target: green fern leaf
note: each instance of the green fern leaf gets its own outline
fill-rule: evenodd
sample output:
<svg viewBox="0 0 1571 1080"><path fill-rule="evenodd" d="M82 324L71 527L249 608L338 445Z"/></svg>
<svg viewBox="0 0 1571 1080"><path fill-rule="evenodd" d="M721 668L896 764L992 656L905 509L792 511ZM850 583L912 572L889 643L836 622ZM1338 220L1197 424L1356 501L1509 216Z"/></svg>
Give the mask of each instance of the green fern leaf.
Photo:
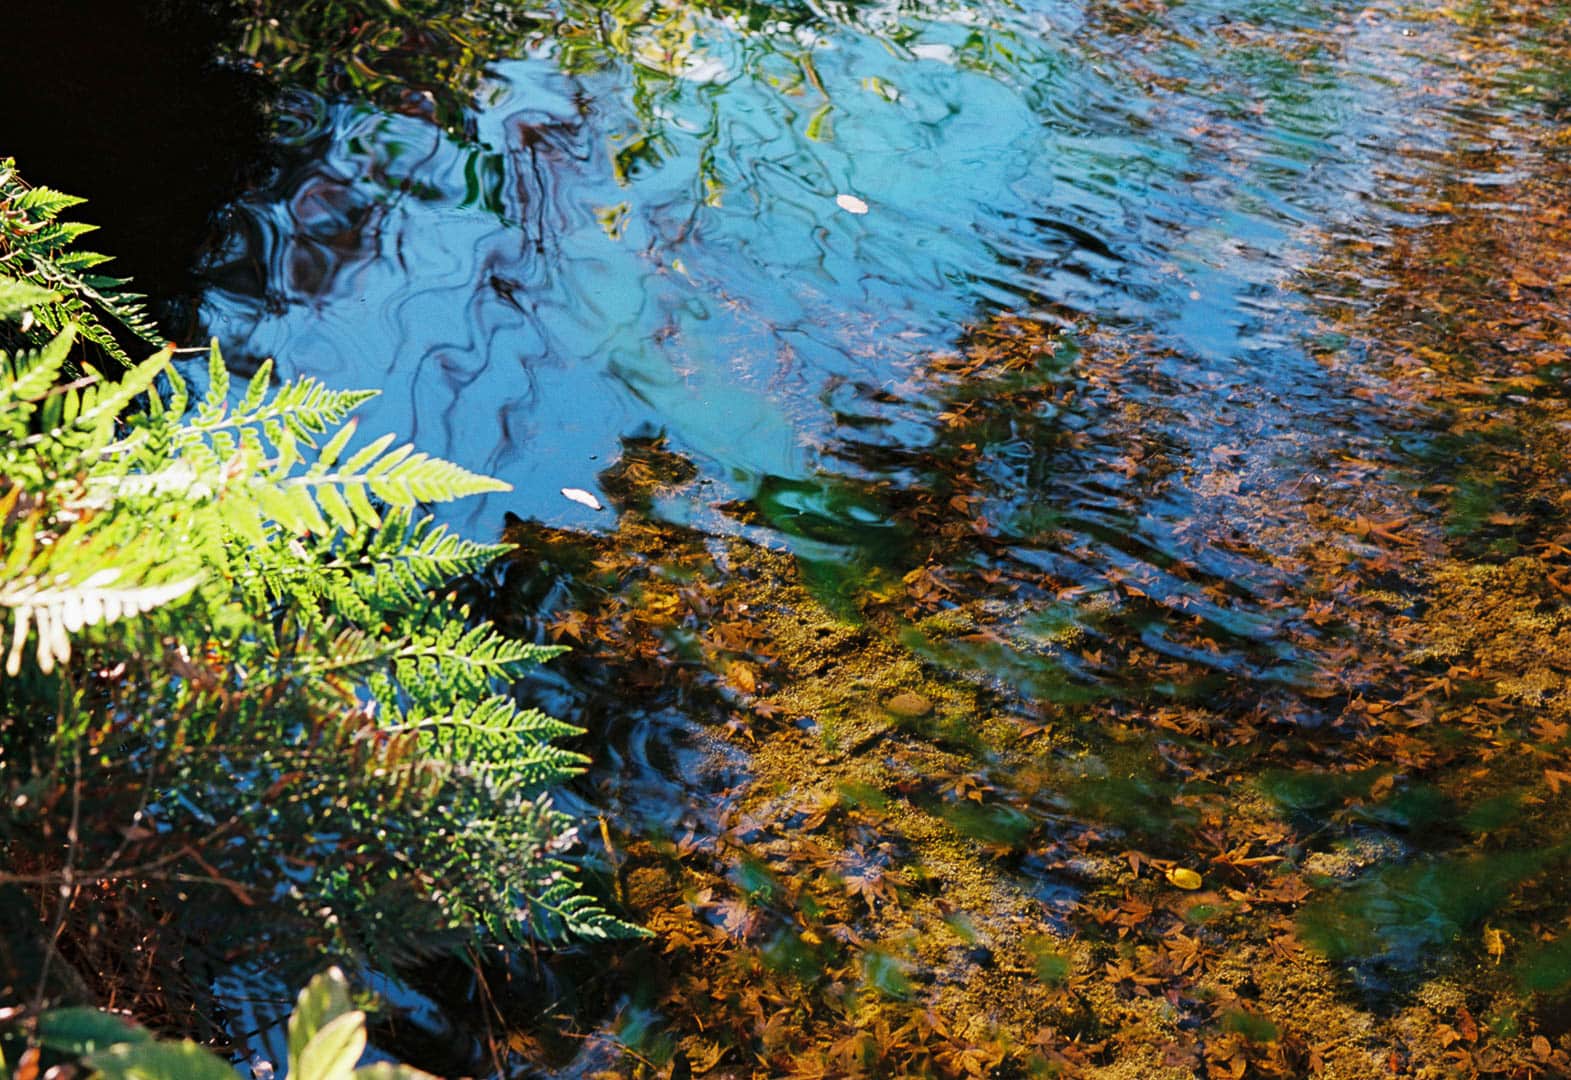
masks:
<svg viewBox="0 0 1571 1080"><path fill-rule="evenodd" d="M45 396L56 384L75 338L74 327L69 325L52 339L42 349L20 353L12 359L13 374L0 389L0 408L7 399L31 403Z"/></svg>
<svg viewBox="0 0 1571 1080"><path fill-rule="evenodd" d="M122 573L116 568L103 569L78 584L59 584L50 579L16 578L0 584L0 606L13 610L12 640L4 672L14 677L20 673L21 655L30 630L36 629L38 668L46 675L59 663L67 662L71 655L71 635L86 626L104 624L147 612L185 596L201 582L194 576L156 584L143 584L115 587Z"/></svg>
<svg viewBox="0 0 1571 1080"><path fill-rule="evenodd" d="M86 200L80 197L62 193L45 187L39 186L26 191L14 201L17 209L35 212L45 218L52 218L62 210L83 204Z"/></svg>
<svg viewBox="0 0 1571 1080"><path fill-rule="evenodd" d="M60 295L56 292L32 283L9 278L0 277L0 319L9 319L21 315L35 306L53 301Z"/></svg>
<svg viewBox="0 0 1571 1080"><path fill-rule="evenodd" d="M569 935L601 940L632 937L649 936L649 932L618 919L581 892L578 885L568 874L566 866L562 866L556 878L548 887L529 899L526 907L528 920L533 930L548 940L558 940Z"/></svg>

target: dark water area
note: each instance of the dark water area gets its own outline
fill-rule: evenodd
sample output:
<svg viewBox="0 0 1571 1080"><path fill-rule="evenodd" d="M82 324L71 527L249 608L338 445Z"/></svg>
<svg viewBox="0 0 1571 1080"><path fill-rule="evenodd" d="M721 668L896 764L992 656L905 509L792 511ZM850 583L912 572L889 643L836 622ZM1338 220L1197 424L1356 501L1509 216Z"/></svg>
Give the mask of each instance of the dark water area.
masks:
<svg viewBox="0 0 1571 1080"><path fill-rule="evenodd" d="M212 218L240 187L246 175L266 166L268 127L264 111L269 87L243 70L219 63L218 50L229 26L225 12L200 3L112 3L101 0L62 0L58 3L7 5L0 71L0 100L4 101L4 153L24 162L31 182L79 195L90 202L82 217L99 226L87 246L116 258L109 271L130 277L166 311L171 332L188 319L177 304L195 294L194 257L210 234Z"/></svg>
<svg viewBox="0 0 1571 1080"><path fill-rule="evenodd" d="M656 931L652 944L496 960L488 984L461 963L379 988L408 1011L384 1040L446 1074L1308 1076L1551 1075L1568 1068L1564 785L1571 662L1557 558L1569 533L1552 477L1565 460L1562 373L1571 350L1554 232L1564 206L1565 11L1227 0L1182 3L588 4L246 5L215 69L194 26L87 127L15 133L36 180L88 194L144 287L195 296L176 331L192 343L213 334L238 372L274 356L281 374L382 390L361 421L514 486L448 512L470 534L519 542L520 557L473 589L504 626L576 647L524 692L585 729L592 770L559 800L583 822L595 885ZM133 142L168 149L141 189L99 187L73 164ZM254 98L221 90L244 69L270 79L265 147ZM203 170L167 170L193 153L180 139L209 146ZM61 84L79 106L105 93Z"/></svg>

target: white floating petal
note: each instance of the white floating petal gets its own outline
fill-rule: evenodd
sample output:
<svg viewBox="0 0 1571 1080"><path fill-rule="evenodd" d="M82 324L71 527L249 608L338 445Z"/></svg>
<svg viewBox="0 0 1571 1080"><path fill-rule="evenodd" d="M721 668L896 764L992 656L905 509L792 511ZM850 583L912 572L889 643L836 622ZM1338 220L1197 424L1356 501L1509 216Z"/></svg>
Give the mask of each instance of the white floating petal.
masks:
<svg viewBox="0 0 1571 1080"><path fill-rule="evenodd" d="M850 213L860 215L869 213L869 205L857 196L845 193L836 195L836 204L842 209Z"/></svg>
<svg viewBox="0 0 1571 1080"><path fill-rule="evenodd" d="M568 499L596 511L603 509L602 505L595 495L588 491L577 488L561 488L561 494Z"/></svg>

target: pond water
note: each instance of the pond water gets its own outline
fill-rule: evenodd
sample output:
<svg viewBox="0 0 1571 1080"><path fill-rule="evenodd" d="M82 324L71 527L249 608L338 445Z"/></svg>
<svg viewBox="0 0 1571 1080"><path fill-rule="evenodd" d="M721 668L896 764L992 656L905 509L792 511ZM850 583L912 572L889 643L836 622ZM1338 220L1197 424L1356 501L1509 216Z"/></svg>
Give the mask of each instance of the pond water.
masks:
<svg viewBox="0 0 1571 1080"><path fill-rule="evenodd" d="M1258 393L1286 425L1311 425L1324 406L1292 282L1327 237L1379 228L1410 155L1442 144L1447 132L1409 126L1393 103L1448 67L1410 48L1393 22L1340 5L1188 3L1159 18L1087 4L963 4L569 8L540 17L547 32L520 35L518 56L492 56L456 138L422 110L417 87L402 112L293 87L280 100L277 174L234 204L204 270L203 320L240 365L273 354L289 370L386 389L367 426L410 432L423 447L514 482L515 493L463 511L479 524L505 510L555 523L602 528L605 520L562 500L559 487L588 487L626 435L660 430L714 482L702 499L663 512L726 529L705 507L725 498L753 498L765 484L846 473L828 448L851 430L891 445L921 446L932 405L915 382L922 356L954 345L960 328L998 310L1142 329L1193 395L1192 412L1212 412L1229 393ZM880 410L867 389L903 393L900 408ZM842 210L840 195L855 196L867 212Z"/></svg>
<svg viewBox="0 0 1571 1080"><path fill-rule="evenodd" d="M525 551L489 598L522 631L579 645L531 694L588 729L597 768L563 799L601 828L601 884L663 936L623 968L595 953L560 1023L516 1004L507 1068L754 1074L1399 1075L1435 1067L1552 1076L1565 1052L1564 833L1565 667L1523 668L1563 643L1558 601L1520 560L1562 533L1564 503L1506 458L1536 447L1555 461L1564 312L1523 313L1504 361L1457 325L1501 315L1478 298L1493 271L1551 302L1563 267L1514 278L1512 256L1534 248L1488 230L1516 215L1549 229L1564 150L1532 143L1554 127L1562 14L1550 4L1441 13L1380 2L561 3L526 12L430 3L391 13L318 2L257 16L241 52L279 79L272 170L227 206L199 263L198 321L239 371L276 356L282 373L383 390L361 422L514 485L450 511L469 533L517 538ZM452 1052L455 1072L483 1058L479 1036ZM589 490L606 510L566 499L561 488Z"/></svg>

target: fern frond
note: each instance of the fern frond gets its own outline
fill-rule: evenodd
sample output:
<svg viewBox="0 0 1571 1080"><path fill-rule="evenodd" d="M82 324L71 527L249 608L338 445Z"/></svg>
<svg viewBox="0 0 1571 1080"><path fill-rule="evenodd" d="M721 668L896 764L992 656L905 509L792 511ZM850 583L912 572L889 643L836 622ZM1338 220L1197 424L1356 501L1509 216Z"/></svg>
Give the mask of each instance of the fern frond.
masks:
<svg viewBox="0 0 1571 1080"><path fill-rule="evenodd" d="M47 447L48 463L57 474L71 474L84 468L113 475L117 467L105 464L99 456L109 446L125 407L148 390L154 380L167 368L172 353L166 349L131 367L119 380L107 380L93 375L62 387L54 384L66 360L76 328L70 323L41 349L20 354L13 361L0 362L0 432L13 437L9 445L0 445L0 462L8 470L19 467L23 473L38 471L27 467L27 461L37 465L46 460L40 450ZM35 425L42 430L30 431L28 425Z"/></svg>
<svg viewBox="0 0 1571 1080"><path fill-rule="evenodd" d="M247 432L252 439L284 433L314 448L314 438L343 423L353 410L379 393L373 390L334 390L312 377L302 377L271 388L272 361L263 361L250 381L242 401L231 409L229 398L230 380L215 338L209 350L209 390L182 433L181 446L207 441L222 457L233 451Z"/></svg>
<svg viewBox="0 0 1571 1080"><path fill-rule="evenodd" d="M438 707L463 695L486 694L493 679L519 677L529 668L567 651L563 647L545 646L506 637L488 623L470 627L459 617L432 628L419 628L392 654L393 669L400 688L418 705L431 704Z"/></svg>
<svg viewBox="0 0 1571 1080"><path fill-rule="evenodd" d="M557 863L558 876L544 889L529 897L527 904L527 921L533 931L546 940L560 940L568 935L600 940L650 936L648 931L619 919L582 892L581 887L570 875L570 870L565 864Z"/></svg>
<svg viewBox="0 0 1571 1080"><path fill-rule="evenodd" d="M417 734L421 749L463 769L488 772L494 779L536 788L582 772L589 762L585 756L552 744L552 740L582 734L583 730L533 709L521 709L508 697L497 695L479 700L459 700L446 715L420 715L383 728L388 734Z"/></svg>
<svg viewBox="0 0 1571 1080"><path fill-rule="evenodd" d="M51 219L62 210L85 203L84 198L59 192L43 186L37 186L27 190L17 198L15 204L17 209L33 211L45 219Z"/></svg>
<svg viewBox="0 0 1571 1080"><path fill-rule="evenodd" d="M46 188L28 186L16 173L14 161L0 160L0 266L8 275L52 295L49 299L35 297L27 302L41 327L50 333L58 333L69 323L78 324L80 337L97 345L106 355L127 366L132 362L105 323L106 318L149 344L159 344L160 337L142 302L144 297L124 290L125 279L87 272L108 260L104 255L72 249L73 243L96 226L57 220L60 212L80 204L84 200ZM0 304L0 318L8 316Z"/></svg>
<svg viewBox="0 0 1571 1080"><path fill-rule="evenodd" d="M316 500L346 532L353 532L362 525L379 526L383 520L367 496L373 496L392 507L406 510L422 503L448 501L480 493L512 490L508 483L472 472L455 464L415 451L406 444L357 471L353 461L333 472L320 463L305 475L286 478L279 485L280 492L297 512L294 521L314 531L327 531Z"/></svg>
<svg viewBox="0 0 1571 1080"><path fill-rule="evenodd" d="M0 606L13 610L12 638L5 665L6 675L19 675L22 655L30 630L36 629L38 669L46 675L71 657L71 635L88 626L104 624L148 612L187 595L202 580L196 576L161 583L116 586L122 572L115 568L107 568L78 583L47 582L36 578L10 579L0 585Z"/></svg>
<svg viewBox="0 0 1571 1080"><path fill-rule="evenodd" d="M60 294L49 289L27 282L7 277L0 277L0 320L11 319L22 315L35 306L56 300Z"/></svg>
<svg viewBox="0 0 1571 1080"><path fill-rule="evenodd" d="M512 548L508 544L483 544L460 537L426 517L412 523L408 508L397 508L390 512L356 555L345 555L337 563L355 571L356 588L371 602L382 608L414 604L422 593L453 578L479 570Z"/></svg>
<svg viewBox="0 0 1571 1080"><path fill-rule="evenodd" d="M241 580L263 584L267 603L318 604L357 623L370 624L377 613L395 614L420 607L430 590L459 576L476 571L510 549L508 545L479 543L457 536L428 517L412 523L409 510L401 508L388 513L382 524L368 535L335 533L281 546L262 542L242 553L252 576ZM208 484L210 479L182 469L178 476L168 472L157 477L153 489L174 491L182 480L192 487ZM140 485L151 478L132 476L118 482L121 490L143 490ZM219 512L226 517L246 504L241 499L223 501Z"/></svg>
<svg viewBox="0 0 1571 1080"><path fill-rule="evenodd" d="M173 355L172 348L166 348L137 364L118 380L93 383L82 390L76 409L75 425L85 430L102 431L106 436L127 405L149 389L155 379L168 368ZM102 441L107 444L107 437Z"/></svg>
<svg viewBox="0 0 1571 1080"><path fill-rule="evenodd" d="M507 547L464 540L414 510L418 505L508 487L385 437L358 446L351 411L371 393L333 390L310 378L276 383L266 363L237 394L216 344L209 351L207 389L196 404L168 349L109 377L69 366L73 342L101 340L112 280L91 273L100 257L73 248L85 228L56 219L73 201L44 189L25 189L0 162L0 273L0 312L27 314L56 334L7 334L22 346L0 356L0 621L4 671L18 675L33 642L38 678L8 684L8 695L45 692L38 725L0 726L35 739L38 761L83 738L107 776L130 760L171 762L159 800L175 837L220 820L248 821L247 845L210 850L215 875L254 876L258 892L314 921L331 911L338 945L365 949L384 931L381 915L408 906L436 939L461 946L488 932L496 939L623 934L630 928L581 895L564 860L573 823L551 807L546 791L584 768L586 758L560 744L579 729L515 703L513 682L563 649L513 640L437 591L458 575L478 571ZM63 694L82 675L81 636L90 632L95 649L92 694ZM307 877L280 879L281 867L313 865ZM98 753L112 736L130 755Z"/></svg>
<svg viewBox="0 0 1571 1080"><path fill-rule="evenodd" d="M25 421L34 411L33 404L50 392L55 386L74 340L74 327L68 326L40 349L20 351L10 358L0 353L0 370L4 376L0 381L0 415L4 415L12 438L18 438L25 434Z"/></svg>

